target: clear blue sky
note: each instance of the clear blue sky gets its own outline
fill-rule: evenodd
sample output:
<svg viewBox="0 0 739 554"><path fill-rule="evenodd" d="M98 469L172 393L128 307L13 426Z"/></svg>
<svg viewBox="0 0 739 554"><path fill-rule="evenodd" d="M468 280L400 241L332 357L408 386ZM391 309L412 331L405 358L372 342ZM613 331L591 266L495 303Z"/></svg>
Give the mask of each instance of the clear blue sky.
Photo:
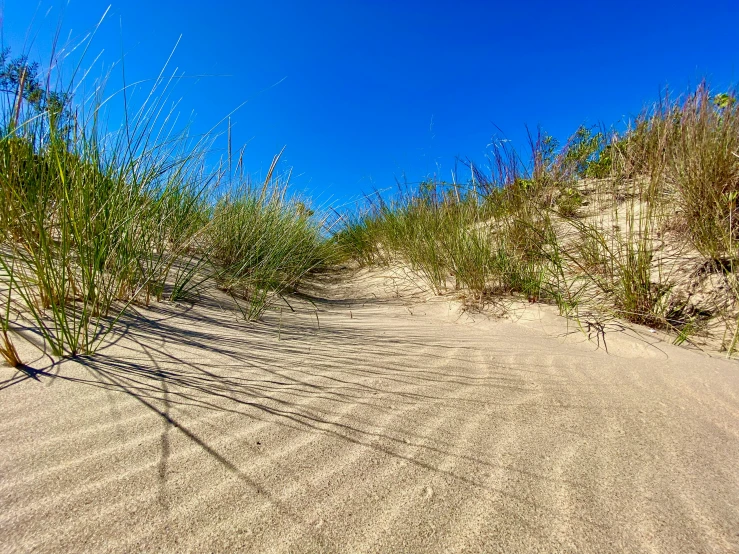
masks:
<svg viewBox="0 0 739 554"><path fill-rule="evenodd" d="M196 113L195 130L206 130L246 99L248 103L234 116L234 147L247 141L246 167L254 173L264 172L274 154L286 145L283 168L293 167L293 185L322 198L344 199L375 188L393 187L396 178L416 182L434 174L449 180L456 156L483 162L491 138L502 131L519 146L525 147L525 126L540 126L563 139L580 124L618 123L654 100L665 86L682 93L706 76L717 90L737 82L739 75L739 1L715 0L709 3L631 1L611 2L317 1L249 1L127 0L114 3L92 45L89 63L102 51L98 65L116 63L125 52L127 80L155 78L181 34L182 40L171 63L189 76L210 75L181 81L176 93L184 116ZM46 63L53 30L62 15L62 37L78 37L91 29L110 4L101 0L3 0L3 41L17 52L29 45L29 36L36 36L29 53Z"/></svg>

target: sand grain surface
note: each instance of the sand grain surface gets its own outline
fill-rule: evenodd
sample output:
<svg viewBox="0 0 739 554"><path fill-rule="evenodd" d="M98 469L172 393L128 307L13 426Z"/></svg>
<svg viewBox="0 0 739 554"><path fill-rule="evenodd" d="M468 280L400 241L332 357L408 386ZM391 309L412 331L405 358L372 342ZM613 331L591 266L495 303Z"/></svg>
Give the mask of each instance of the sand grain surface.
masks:
<svg viewBox="0 0 739 554"><path fill-rule="evenodd" d="M237 320L235 311L213 299L190 306L161 304L128 321L128 335L85 362L35 360L35 379L0 367L0 550L4 552L326 552L739 552L739 372L736 363L625 333L608 335L608 353L544 309L532 308L516 322L463 315L445 298L427 302L396 299L386 280L361 275L352 282L318 288L313 303L300 301L252 328Z"/></svg>

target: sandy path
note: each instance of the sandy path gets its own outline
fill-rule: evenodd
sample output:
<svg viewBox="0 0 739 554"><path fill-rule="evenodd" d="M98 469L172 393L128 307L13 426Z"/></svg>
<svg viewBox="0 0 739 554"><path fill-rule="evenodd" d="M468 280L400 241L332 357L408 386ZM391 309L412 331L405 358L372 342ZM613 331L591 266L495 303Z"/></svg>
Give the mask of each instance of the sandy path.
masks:
<svg viewBox="0 0 739 554"><path fill-rule="evenodd" d="M458 319L445 301L406 306L400 300L357 297L356 283L324 290L316 303L321 328L306 302L296 313L268 316L266 323L249 329L215 302L202 302L190 308L162 304L131 321L130 335L83 365L69 361L50 367L42 358L32 365L44 371L33 380L0 367L0 549L4 552L252 551L267 552L739 552L739 365L663 344L651 346L641 339L613 335L609 354L574 334L564 339L565 324L548 313L519 322Z"/></svg>

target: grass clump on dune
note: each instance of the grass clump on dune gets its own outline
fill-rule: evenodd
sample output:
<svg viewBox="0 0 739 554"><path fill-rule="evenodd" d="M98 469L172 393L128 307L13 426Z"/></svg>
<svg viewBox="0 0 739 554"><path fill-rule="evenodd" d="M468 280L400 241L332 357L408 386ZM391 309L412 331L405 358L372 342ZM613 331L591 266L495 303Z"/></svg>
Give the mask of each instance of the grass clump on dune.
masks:
<svg viewBox="0 0 739 554"><path fill-rule="evenodd" d="M55 356L93 354L131 304L181 298L207 278L217 278L228 290L248 300L245 315L252 319L262 314L272 294L296 286L306 271L318 264L317 254L323 247L318 225L308 213L299 213L294 202L287 200L284 187L273 186L269 178L261 195L247 188L217 199L222 174L206 169L209 136L194 141L185 130L177 132L169 122L172 115L164 109L165 97L150 93L141 108L126 117L123 128L108 133L100 101L90 106L72 104L71 96L40 89L35 67L23 58L11 60L6 52L2 63L15 68L17 94L5 94L0 109L0 250L0 299L2 303L0 353L12 365L20 364L11 339L13 328L26 328L39 335ZM54 98L56 102L38 102L39 98Z"/></svg>
<svg viewBox="0 0 739 554"><path fill-rule="evenodd" d="M360 214L348 214L334 239L344 255L364 264L402 262L417 270L437 294L452 287L478 299L501 293L520 293L529 298L556 302L563 313L593 317L611 316L676 331L680 342L709 318L722 318L731 338L725 341L730 352L737 343L736 309L739 298L735 267L737 261L739 173L739 108L734 91L715 95L703 84L693 94L674 102L665 97L654 109L643 112L622 134L580 127L563 146L542 132L530 138L529 164L524 164L520 155L501 142L494 150L486 173L470 163L472 178L467 184L425 183L417 192L405 192L389 202L373 196ZM731 302L696 305L696 279L708 272L721 274L724 289L731 291ZM696 256L702 259L698 271L686 275L683 267ZM677 260L666 255L670 248L677 253Z"/></svg>
<svg viewBox="0 0 739 554"><path fill-rule="evenodd" d="M287 186L271 180L276 159L263 185L256 187L248 183L238 186L215 203L206 239L211 258L217 267L215 277L220 287L237 297L248 301L243 314L249 321L260 317L272 299L293 290L308 272L326 264L328 253L321 234L322 224L302 201L287 198Z"/></svg>
<svg viewBox="0 0 739 554"><path fill-rule="evenodd" d="M4 211L1 233L5 274L15 277L3 287L14 292L22 302L24 316L29 317L55 355L73 355L92 353L119 314L133 301L160 300L175 261L187 253L199 231L203 216L203 183L198 181L200 158L167 145L132 144L130 133L103 136L94 125L80 124L75 133L57 128L44 112L13 127L6 119L0 145L0 170L3 174L2 193ZM141 129L135 141L151 129Z"/></svg>
<svg viewBox="0 0 739 554"><path fill-rule="evenodd" d="M420 274L436 293L464 289L478 296L496 292L520 292L535 296L539 295L542 256L530 249L526 250L526 242L540 240L532 221L524 221L508 216L497 220L498 226L493 226L489 216L490 206L481 200L473 191L438 183L426 183L419 192L406 192L398 199L389 202L372 198L370 208L359 218L349 221L335 236L338 250L362 263L388 262L399 258ZM544 223L536 220L536 226Z"/></svg>
<svg viewBox="0 0 739 554"><path fill-rule="evenodd" d="M739 230L737 200L739 193L739 105L736 101L736 94L728 93L712 96L706 85L702 86L665 120L667 127L664 131L667 153L665 172L665 182L675 188L687 234L695 248L706 257L715 260L728 259L735 263L739 254Z"/></svg>

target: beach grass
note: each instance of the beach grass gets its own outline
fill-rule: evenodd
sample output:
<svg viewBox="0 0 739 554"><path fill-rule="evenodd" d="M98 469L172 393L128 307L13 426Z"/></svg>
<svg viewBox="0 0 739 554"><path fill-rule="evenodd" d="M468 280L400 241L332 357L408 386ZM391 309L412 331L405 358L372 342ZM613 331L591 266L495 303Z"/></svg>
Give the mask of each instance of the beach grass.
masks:
<svg viewBox="0 0 739 554"><path fill-rule="evenodd" d="M716 94L705 83L676 101L665 95L652 108L646 109L621 131L580 126L563 145L541 130L530 134L525 157L506 142L496 142L486 169L469 163L470 179L464 183L427 180L416 188L405 187L389 198L374 193L357 209L335 214L333 229L327 216L290 190L288 176L279 174L279 153L263 179L232 175L230 158L213 167L208 161L217 134L192 135L187 126L178 129L174 112L166 108L170 84L160 75L140 106L133 109L123 89L124 125L111 132L107 119L104 80L84 102L75 102L69 84L60 91L41 87L36 66L3 50L1 62L15 72L17 92L6 91L0 103L0 251L0 354L12 366L22 363L12 341L18 328L33 330L56 357L94 354L129 307L164 301L195 300L203 284L210 281L232 297L247 322L257 320L276 302L295 290L308 273L349 258L362 266L407 264L435 294L457 293L473 304L508 295L557 304L561 313L577 318L618 318L675 332L682 343L711 318L724 321L725 347L731 354L739 341L739 285L735 270L739 256L739 107L734 90ZM681 273L664 255L667 243L689 249L700 258L699 270L683 279L695 280L707 274L719 275L730 300L696 308L691 302L695 287L684 288L675 276Z"/></svg>
<svg viewBox="0 0 739 554"><path fill-rule="evenodd" d="M436 293L461 289L467 297L480 299L501 294L520 294L532 301L552 301L567 315L616 318L674 331L682 342L710 318L722 318L729 333L727 351L733 351L737 343L736 294L737 228L739 184L739 111L734 90L715 95L704 82L695 91L675 101L666 96L634 119L622 132L579 127L563 145L541 131L529 134L529 154L523 157L506 143L497 143L485 171L469 163L471 179L463 184L429 180L413 190L406 189L387 200L377 194L366 198L365 205L345 216L334 240L343 255L363 265L405 263L418 272ZM706 272L721 274L732 300L696 309L685 296L679 285L680 264L668 263L664 250L676 245L697 255Z"/></svg>
<svg viewBox="0 0 739 554"><path fill-rule="evenodd" d="M0 110L0 203L0 299L3 303L1 354L12 365L20 364L12 340L13 328L26 328L39 335L54 356L92 355L132 304L146 305L164 300L174 301L195 296L199 285L212 277L233 295L245 300L244 315L251 320L262 314L273 297L296 285L309 269L322 263L325 239L321 233L321 222L272 177L274 166L258 191L243 183L224 187L226 175L218 168L209 170L206 161L215 136L192 136L186 128L178 130L173 126L174 114L165 110L166 94L157 95L157 86L166 90L166 83L157 82L143 104L134 111L128 104L124 126L112 132L105 123L101 87L91 105L73 104L71 96L56 95L67 102L40 106L23 97L24 83L22 78L16 95L5 95Z"/></svg>

